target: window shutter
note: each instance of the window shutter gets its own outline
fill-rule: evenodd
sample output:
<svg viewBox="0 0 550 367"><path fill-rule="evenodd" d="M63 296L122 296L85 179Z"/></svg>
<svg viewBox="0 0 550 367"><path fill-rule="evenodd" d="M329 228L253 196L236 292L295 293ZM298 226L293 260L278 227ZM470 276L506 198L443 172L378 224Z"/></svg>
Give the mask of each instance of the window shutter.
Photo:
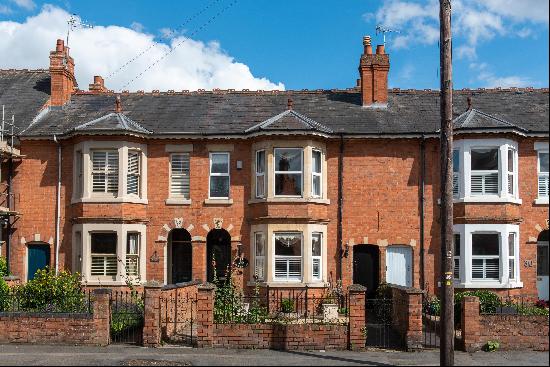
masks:
<svg viewBox="0 0 550 367"><path fill-rule="evenodd" d="M190 191L189 176L190 167L189 158L189 154L183 153L179 153L171 155L171 175L170 192L171 196L182 196L189 199L189 189Z"/></svg>

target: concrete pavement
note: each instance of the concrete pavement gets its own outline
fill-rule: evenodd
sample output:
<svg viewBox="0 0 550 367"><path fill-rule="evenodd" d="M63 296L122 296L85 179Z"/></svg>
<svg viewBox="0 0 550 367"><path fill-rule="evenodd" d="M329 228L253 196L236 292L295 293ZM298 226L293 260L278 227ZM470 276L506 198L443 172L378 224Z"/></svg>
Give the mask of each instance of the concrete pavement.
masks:
<svg viewBox="0 0 550 367"><path fill-rule="evenodd" d="M0 365L92 365L96 366L109 365L198 365L310 365L319 366L352 365L380 366L393 365L439 365L439 352L435 350L409 353L400 351L378 350L370 350L366 352L311 352L260 350L197 349L174 346L166 346L154 349L133 346L115 345L107 347L94 347L47 345L0 345ZM471 354L462 352L456 352L456 365L549 365L549 354L545 352L499 352L494 353L480 352Z"/></svg>

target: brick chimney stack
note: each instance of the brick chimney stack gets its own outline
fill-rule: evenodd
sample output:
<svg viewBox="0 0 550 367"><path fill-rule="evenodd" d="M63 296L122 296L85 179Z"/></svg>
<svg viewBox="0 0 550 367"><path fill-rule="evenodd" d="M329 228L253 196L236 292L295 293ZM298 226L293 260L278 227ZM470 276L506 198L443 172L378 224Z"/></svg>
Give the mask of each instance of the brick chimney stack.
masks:
<svg viewBox="0 0 550 367"><path fill-rule="evenodd" d="M95 93L93 94L97 94L102 93L107 91L107 89L104 84L104 79L100 76L94 76L94 80L93 84L89 84L89 91Z"/></svg>
<svg viewBox="0 0 550 367"><path fill-rule="evenodd" d="M386 107L388 99L388 74L390 65L389 60L389 55L385 54L385 50L384 45L377 45L375 54L373 54L370 35L363 38L364 52L361 57L359 69L362 100L363 107Z"/></svg>
<svg viewBox="0 0 550 367"><path fill-rule="evenodd" d="M69 101L72 94L78 86L74 74L74 62L73 58L69 56L69 48L64 45L64 41L58 38L55 51L50 51L50 67L51 85L50 106L62 106Z"/></svg>

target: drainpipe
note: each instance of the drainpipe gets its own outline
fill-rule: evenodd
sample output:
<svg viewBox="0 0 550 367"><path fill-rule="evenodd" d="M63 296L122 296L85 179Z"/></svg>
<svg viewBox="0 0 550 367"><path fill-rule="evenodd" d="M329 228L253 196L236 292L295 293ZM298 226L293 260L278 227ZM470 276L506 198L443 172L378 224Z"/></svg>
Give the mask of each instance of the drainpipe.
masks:
<svg viewBox="0 0 550 367"><path fill-rule="evenodd" d="M59 258L60 236L60 201L61 179L61 144L57 139L56 135L53 135L53 141L57 144L58 148L58 160L57 164L58 168L58 173L56 195L56 218L55 241L55 272L57 276L59 269Z"/></svg>
<svg viewBox="0 0 550 367"><path fill-rule="evenodd" d="M344 142L343 134L340 134L340 142L338 164L338 193L337 234L337 243L339 247L338 255L339 263L337 277L338 280L342 280L343 248L343 242L342 244L343 237L342 233L343 209L343 164Z"/></svg>
<svg viewBox="0 0 550 367"><path fill-rule="evenodd" d="M420 191L420 289L424 290L425 286L425 240L424 236L425 206L425 163L426 159L425 148L425 137L426 136L422 135L420 144L421 158Z"/></svg>

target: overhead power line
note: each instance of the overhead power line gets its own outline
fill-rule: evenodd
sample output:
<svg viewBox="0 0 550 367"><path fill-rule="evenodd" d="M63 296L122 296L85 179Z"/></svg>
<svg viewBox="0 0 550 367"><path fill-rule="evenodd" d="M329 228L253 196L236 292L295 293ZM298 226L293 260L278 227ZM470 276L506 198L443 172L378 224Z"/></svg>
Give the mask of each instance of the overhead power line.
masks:
<svg viewBox="0 0 550 367"><path fill-rule="evenodd" d="M157 43L153 41L151 45L142 51L132 58L115 70L108 75L105 79L108 79L112 77L117 74L146 53L157 45ZM181 25L177 27L177 30L183 30L185 26L194 20L205 12L213 6L223 0L213 0L206 6L185 20Z"/></svg>

